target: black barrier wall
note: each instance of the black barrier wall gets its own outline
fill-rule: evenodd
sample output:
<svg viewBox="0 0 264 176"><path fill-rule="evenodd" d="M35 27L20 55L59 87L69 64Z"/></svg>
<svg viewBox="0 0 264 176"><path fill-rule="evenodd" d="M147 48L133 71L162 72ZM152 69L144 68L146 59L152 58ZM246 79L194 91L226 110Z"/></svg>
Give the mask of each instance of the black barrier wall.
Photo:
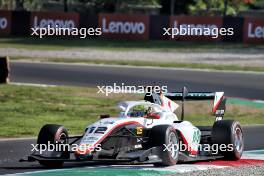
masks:
<svg viewBox="0 0 264 176"><path fill-rule="evenodd" d="M264 44L264 17L260 17L256 18L252 17L225 17L223 18L219 17L215 17L216 21L220 18L222 21L222 27L227 28L233 28L234 34L235 35L223 36L218 41L239 42L252 43L257 43ZM171 27L170 21L172 17L170 16L156 15L152 15L139 18L141 16L139 15L118 14L120 15L115 15L114 22L118 24L119 20L125 29L127 23L131 28L136 27L144 27L146 35L142 35L142 39L159 40L169 40L169 36L163 36L164 31L163 28ZM29 36L32 19L31 20L32 14L36 14L36 12L16 11L0 11L0 20L2 21L1 25L3 29L0 28L0 37L17 36ZM75 22L77 27L82 28L98 28L100 25L100 17L105 16L113 16L113 14L82 14L57 12L40 12L42 18L56 20L59 15L60 19L71 19ZM180 23L184 23L188 24L191 21L195 20L195 18L188 16L175 16L172 18L178 19L182 19ZM124 36L124 30L123 33L116 33L111 39L122 39L122 36ZM124 37L127 39L141 39L139 34L139 36L130 38ZM195 41L200 39L194 37L187 41ZM100 38L104 38L108 36L103 34ZM146 17L149 17L149 20L146 20ZM203 17L206 21L207 17ZM95 36L89 36L92 37L97 37Z"/></svg>
<svg viewBox="0 0 264 176"><path fill-rule="evenodd" d="M98 26L98 15L96 14L82 14L81 12L80 16L80 20L79 18L80 22L78 23L80 23L80 27L87 28L97 28Z"/></svg>
<svg viewBox="0 0 264 176"><path fill-rule="evenodd" d="M224 17L223 20L223 27L226 28L231 28L235 29L232 31L234 31L234 35L229 35L223 36L223 41L236 42L242 42L243 40L243 25L244 19L241 17Z"/></svg>
<svg viewBox="0 0 264 176"><path fill-rule="evenodd" d="M12 14L11 23L12 21L11 30L11 34L17 36L22 36L29 35L30 33L30 27L29 29L30 23L30 12L22 11L13 11Z"/></svg>
<svg viewBox="0 0 264 176"><path fill-rule="evenodd" d="M152 39L165 40L169 38L167 36L163 36L164 31L163 28L165 28L169 26L169 16L153 15L150 16L149 38Z"/></svg>

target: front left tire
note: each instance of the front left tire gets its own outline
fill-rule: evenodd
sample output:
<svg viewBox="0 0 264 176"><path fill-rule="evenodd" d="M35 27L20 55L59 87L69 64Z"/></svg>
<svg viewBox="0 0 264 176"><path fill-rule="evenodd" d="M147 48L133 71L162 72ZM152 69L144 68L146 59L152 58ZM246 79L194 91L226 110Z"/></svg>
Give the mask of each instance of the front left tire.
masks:
<svg viewBox="0 0 264 176"><path fill-rule="evenodd" d="M41 129L38 136L37 143L40 146L44 144L44 145L48 145L48 143L53 144L68 144L68 134L67 130L64 126L53 124L46 124L48 125L44 125ZM69 152L68 150L64 151L59 151L53 150L55 151L49 151L45 154L48 154L48 157L52 157L60 159L65 159L69 158ZM43 160L38 162L45 167L50 167L55 168L60 167L62 166L64 162L62 161L52 161L46 160L48 161Z"/></svg>
<svg viewBox="0 0 264 176"><path fill-rule="evenodd" d="M161 151L159 155L161 162L159 163L154 163L154 166L169 166L174 165L177 163L179 155L179 141L178 136L176 130L172 126L168 125L158 125L160 126L156 126L151 129L150 136L149 140L151 147L161 147L162 150ZM164 145L169 146L167 149ZM169 147L169 151L168 149Z"/></svg>

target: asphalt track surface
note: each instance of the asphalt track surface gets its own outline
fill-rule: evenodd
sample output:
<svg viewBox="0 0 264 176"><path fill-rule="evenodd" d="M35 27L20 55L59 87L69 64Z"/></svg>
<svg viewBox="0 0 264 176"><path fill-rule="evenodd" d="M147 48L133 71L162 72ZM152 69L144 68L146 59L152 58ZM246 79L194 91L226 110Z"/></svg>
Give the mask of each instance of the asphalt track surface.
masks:
<svg viewBox="0 0 264 176"><path fill-rule="evenodd" d="M108 66L85 65L71 64L30 63L24 62L11 62L11 81L16 82L58 85L85 86L93 87L107 85L113 85L113 83L129 85L147 85L155 83L159 85L167 85L170 91L180 91L183 86L187 86L190 91L224 91L227 96L264 100L264 74L224 72L213 72L176 69L152 68L130 67ZM30 139L28 140L22 140L0 141L0 174L16 173L21 172L26 172L46 169L35 163L19 163L18 160L26 155L30 153L31 143L35 143L35 140ZM244 127L245 143L245 150L255 150L264 148L264 142L263 138L264 130L264 126L255 126L251 127ZM67 168L86 166L88 163L71 163L64 165Z"/></svg>
<svg viewBox="0 0 264 176"><path fill-rule="evenodd" d="M135 86L142 85L153 85L154 81L155 84L168 86L169 91L180 91L184 85L191 91L224 91L226 96L237 97L252 99L264 100L264 73L225 72L221 71L205 71L191 70L177 69L155 68L111 66L90 65L72 64L62 64L40 63L18 62L11 62L11 82L18 82L42 84L62 85L81 86L88 86L92 87L117 84L118 85L122 84Z"/></svg>
<svg viewBox="0 0 264 176"><path fill-rule="evenodd" d="M35 144L36 139L28 139L24 140L16 140L4 141L0 141L0 175L3 174L15 173L24 172L36 171L46 169L42 167L36 162L32 163L25 162L27 163L22 163L18 162L18 160L29 154L32 148L31 144ZM259 125L255 126L249 126L243 127L244 135L245 146L245 150L253 150L264 149L264 142L263 138L264 130L264 125ZM90 163L67 163L64 168L69 168L87 166L92 164Z"/></svg>

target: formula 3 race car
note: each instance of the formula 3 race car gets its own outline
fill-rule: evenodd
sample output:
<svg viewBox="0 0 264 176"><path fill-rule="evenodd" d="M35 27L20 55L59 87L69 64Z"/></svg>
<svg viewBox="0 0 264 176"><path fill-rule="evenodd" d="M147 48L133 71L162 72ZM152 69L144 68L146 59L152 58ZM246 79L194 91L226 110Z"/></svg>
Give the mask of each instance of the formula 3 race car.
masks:
<svg viewBox="0 0 264 176"><path fill-rule="evenodd" d="M62 166L64 162L73 161L94 161L107 163L127 163L131 164L146 163L150 163L156 166L167 166L174 165L178 162L189 162L203 160L213 160L221 158L227 160L237 160L241 157L244 146L242 128L238 121L230 120L223 120L225 108L226 99L223 92L190 92L184 87L182 92L178 92L162 94L154 93L145 96L143 101L127 101L119 103L118 106L121 110L118 117L109 117L109 115L101 115L98 121L87 126L82 136L69 136L67 130L64 126L52 124L44 125L41 129L38 136L36 150L30 155L19 161L37 161L42 165L49 167L58 167ZM215 122L211 127L195 126L190 122L184 120L184 100L214 100L212 113L215 117ZM179 106L174 100L182 101L181 119L180 120L174 112ZM63 150L53 147L53 150L42 150L44 145L51 145L51 144L64 146ZM69 147L75 145L74 149Z"/></svg>

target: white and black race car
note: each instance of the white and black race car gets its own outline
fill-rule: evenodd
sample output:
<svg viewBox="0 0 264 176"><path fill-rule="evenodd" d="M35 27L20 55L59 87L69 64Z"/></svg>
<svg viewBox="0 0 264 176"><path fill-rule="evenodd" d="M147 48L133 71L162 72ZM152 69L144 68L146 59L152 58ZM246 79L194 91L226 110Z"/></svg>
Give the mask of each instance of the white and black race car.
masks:
<svg viewBox="0 0 264 176"><path fill-rule="evenodd" d="M202 160L212 160L221 158L228 160L237 160L241 157L244 146L242 128L238 121L230 120L223 120L226 99L223 92L188 92L185 87L182 92L178 92L162 94L153 93L145 96L144 100L138 101L127 101L119 103L118 106L121 110L118 117L109 117L109 115L101 115L98 121L87 126L82 136L69 136L66 128L60 125L48 124L42 127L38 136L37 142L39 150L44 145L57 144L55 145L71 146L75 145L75 148L64 147L63 150L56 148L51 151L35 151L25 159L21 159L21 161L37 161L44 166L53 167L57 167L62 166L64 162L71 161L97 161L113 163L129 163L133 164L140 163L151 163L157 166L167 166L174 165L178 162L190 162ZM214 100L213 110L212 111L216 118L215 122L211 127L195 126L190 122L184 120L184 100ZM180 106L172 100L182 100L181 119L173 112Z"/></svg>

